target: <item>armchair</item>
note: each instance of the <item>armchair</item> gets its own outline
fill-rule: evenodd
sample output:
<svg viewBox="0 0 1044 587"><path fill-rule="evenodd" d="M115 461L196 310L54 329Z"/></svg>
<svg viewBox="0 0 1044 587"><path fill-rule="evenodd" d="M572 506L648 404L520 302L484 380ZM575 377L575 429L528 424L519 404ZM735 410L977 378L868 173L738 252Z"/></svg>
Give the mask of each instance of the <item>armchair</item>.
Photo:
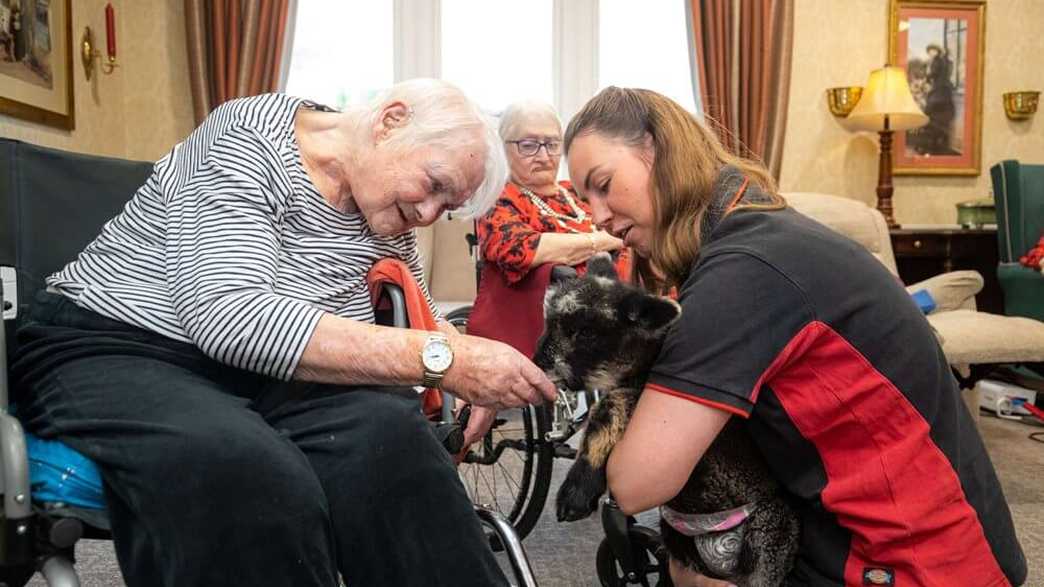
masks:
<svg viewBox="0 0 1044 587"><path fill-rule="evenodd" d="M1019 264L1019 257L1026 254L1044 234L1044 165L1026 165L1014 160L1005 160L993 166L991 172L997 211L1000 264L997 269L998 279L1003 290L1005 301L1005 312L1010 315L1044 320L1044 274Z"/></svg>
<svg viewBox="0 0 1044 587"><path fill-rule="evenodd" d="M975 271L954 271L906 287L910 293L926 288L936 303L936 307L926 317L938 336L943 351L965 393L963 398L975 417L978 413L978 392L975 385L993 365L1009 363L1044 363L1044 322L1027 318L997 315L976 310L974 296L982 288L983 278ZM847 236L865 247L898 277L896 266L887 225L882 214L859 201L832 195L812 193L784 193L787 203L796 210Z"/></svg>

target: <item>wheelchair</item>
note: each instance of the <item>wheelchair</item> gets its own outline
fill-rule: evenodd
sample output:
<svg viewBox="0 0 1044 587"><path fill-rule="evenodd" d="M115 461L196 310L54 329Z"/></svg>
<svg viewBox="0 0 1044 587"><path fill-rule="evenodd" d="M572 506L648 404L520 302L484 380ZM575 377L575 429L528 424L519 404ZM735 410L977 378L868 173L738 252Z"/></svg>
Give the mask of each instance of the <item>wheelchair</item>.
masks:
<svg viewBox="0 0 1044 587"><path fill-rule="evenodd" d="M151 164L67 153L0 138L0 204L0 266L3 274L0 302L4 317L0 330L0 489L3 501L3 517L0 521L0 586L21 587L39 570L49 586L74 587L81 585L74 568L74 547L80 538L111 539L104 510L39 500L30 482L30 461L26 436L19 421L10 413L6 342L14 332L17 315L24 311L31 293L43 287L43 279L73 257L96 235L103 223L118 212L151 171ZM513 526L497 512L476 506L476 515L505 551L518 586L537 586L529 561ZM382 294L391 303L390 326L406 325L404 296L401 288L385 284Z"/></svg>

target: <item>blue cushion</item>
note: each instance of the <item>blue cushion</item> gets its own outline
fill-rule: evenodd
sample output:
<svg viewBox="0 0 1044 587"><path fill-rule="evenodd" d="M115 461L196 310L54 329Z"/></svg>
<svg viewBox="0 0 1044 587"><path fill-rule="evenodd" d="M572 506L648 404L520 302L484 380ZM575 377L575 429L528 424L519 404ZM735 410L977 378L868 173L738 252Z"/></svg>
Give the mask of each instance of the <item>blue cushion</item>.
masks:
<svg viewBox="0 0 1044 587"><path fill-rule="evenodd" d="M43 439L26 433L26 440L29 463L30 483L34 499L43 502L58 502L75 507L100 510L106 507L103 494L102 480L98 468L93 462L60 441Z"/></svg>
<svg viewBox="0 0 1044 587"><path fill-rule="evenodd" d="M936 303L928 291L929 290L919 290L911 294L912 298L922 312L927 315L931 313L936 307Z"/></svg>

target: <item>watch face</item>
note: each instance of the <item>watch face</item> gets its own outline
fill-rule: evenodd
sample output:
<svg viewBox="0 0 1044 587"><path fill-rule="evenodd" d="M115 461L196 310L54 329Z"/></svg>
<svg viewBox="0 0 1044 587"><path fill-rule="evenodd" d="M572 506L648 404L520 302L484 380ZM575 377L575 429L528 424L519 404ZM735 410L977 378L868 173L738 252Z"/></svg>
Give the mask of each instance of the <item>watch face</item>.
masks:
<svg viewBox="0 0 1044 587"><path fill-rule="evenodd" d="M440 373L448 369L452 362L453 357L451 348L447 342L442 340L434 340L427 343L424 348L423 357L423 361L426 368L437 373Z"/></svg>

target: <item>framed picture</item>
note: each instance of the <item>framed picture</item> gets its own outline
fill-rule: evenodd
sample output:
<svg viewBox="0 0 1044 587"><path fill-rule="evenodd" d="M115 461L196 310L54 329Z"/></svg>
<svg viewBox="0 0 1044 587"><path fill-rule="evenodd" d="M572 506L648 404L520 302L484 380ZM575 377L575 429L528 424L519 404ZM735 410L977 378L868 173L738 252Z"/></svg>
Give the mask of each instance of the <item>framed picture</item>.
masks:
<svg viewBox="0 0 1044 587"><path fill-rule="evenodd" d="M43 124L71 130L74 126L74 119L71 0L0 0L0 113Z"/></svg>
<svg viewBox="0 0 1044 587"><path fill-rule="evenodd" d="M893 154L893 173L897 175L980 175L982 100L985 30L985 2L981 0L944 0L930 1L890 0L889 49L890 62L903 68L906 72L913 97L930 120L924 127L897 133Z"/></svg>

